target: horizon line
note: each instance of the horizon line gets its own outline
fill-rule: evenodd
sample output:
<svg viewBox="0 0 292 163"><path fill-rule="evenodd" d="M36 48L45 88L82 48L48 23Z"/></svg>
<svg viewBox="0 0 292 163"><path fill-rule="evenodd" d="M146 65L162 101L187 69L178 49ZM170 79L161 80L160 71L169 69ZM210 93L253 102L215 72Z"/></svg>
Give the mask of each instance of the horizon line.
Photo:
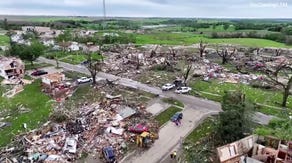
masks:
<svg viewBox="0 0 292 163"><path fill-rule="evenodd" d="M177 17L165 16L112 16L108 15L107 18L107 19L112 18L173 18L190 19L292 19L292 17L210 17L192 16L194 17L188 16L181 16ZM77 17L94 18L103 18L103 16L102 15L98 16L86 15L43 15L27 14L23 15L15 14L0 14L0 16L19 16L30 17L28 16L37 17Z"/></svg>

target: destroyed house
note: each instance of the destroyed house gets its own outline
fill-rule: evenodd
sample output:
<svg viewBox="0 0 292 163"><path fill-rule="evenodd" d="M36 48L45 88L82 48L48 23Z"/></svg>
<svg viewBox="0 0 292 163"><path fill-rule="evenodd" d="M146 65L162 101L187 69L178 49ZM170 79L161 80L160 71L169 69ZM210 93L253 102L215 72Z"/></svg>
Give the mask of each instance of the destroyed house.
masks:
<svg viewBox="0 0 292 163"><path fill-rule="evenodd" d="M6 79L8 79L14 77L23 77L24 75L24 67L25 69L24 63L20 59L12 57L11 58L3 57L1 58L0 59L0 76Z"/></svg>
<svg viewBox="0 0 292 163"><path fill-rule="evenodd" d="M227 145L217 148L218 155L221 163L240 163L240 157L247 153L252 149L254 144L256 140L256 136L250 136L245 138Z"/></svg>
<svg viewBox="0 0 292 163"><path fill-rule="evenodd" d="M249 163L292 163L292 142L285 141L281 140L271 137L261 137L256 135L252 135L232 143L217 148L218 158L219 156L220 163L244 163L245 161Z"/></svg>
<svg viewBox="0 0 292 163"><path fill-rule="evenodd" d="M42 34L48 32L52 31L51 30L50 27L35 26L23 26L22 29L22 31L27 32L37 32L38 34Z"/></svg>
<svg viewBox="0 0 292 163"><path fill-rule="evenodd" d="M65 75L62 73L56 72L58 73L49 74L42 77L42 82L43 86L50 88L53 88L59 84L63 81L65 80Z"/></svg>

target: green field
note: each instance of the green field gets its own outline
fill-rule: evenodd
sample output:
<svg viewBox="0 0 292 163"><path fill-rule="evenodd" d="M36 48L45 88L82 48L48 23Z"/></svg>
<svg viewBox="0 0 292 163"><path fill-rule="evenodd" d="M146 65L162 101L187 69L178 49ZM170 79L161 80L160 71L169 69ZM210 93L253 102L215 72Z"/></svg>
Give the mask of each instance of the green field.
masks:
<svg viewBox="0 0 292 163"><path fill-rule="evenodd" d="M40 85L40 80L36 80L33 84L25 86L25 88L22 92L10 99L5 98L0 95L0 109L1 117L7 117L1 122L10 122L12 126L0 129L0 146L4 146L9 143L14 136L18 134L39 127L42 123L46 122L50 113L52 108L52 104L49 97L43 93L42 93ZM29 112L25 113L21 113L20 108L27 108ZM5 90L3 86L0 86L0 93L2 94ZM27 130L23 129L23 123L27 123Z"/></svg>
<svg viewBox="0 0 292 163"><path fill-rule="evenodd" d="M219 39L207 38L207 37L203 35L199 35L191 33L168 33L161 32L157 33L146 34L142 35L142 34L137 35L136 39L136 43L139 44L156 44L177 45L189 45L198 43L202 40L205 42L213 44L230 44L246 46L251 47L275 47L288 48L292 48L292 46L288 46L282 43L264 39L246 38L229 38Z"/></svg>
<svg viewBox="0 0 292 163"><path fill-rule="evenodd" d="M24 17L21 19L25 21L40 22L47 22L62 21L70 20L79 21L92 21L93 19L94 18L78 17L41 17L34 16L30 17Z"/></svg>
<svg viewBox="0 0 292 163"><path fill-rule="evenodd" d="M3 46L6 45L4 46L8 45L10 40L8 36L4 35L0 35L0 46Z"/></svg>

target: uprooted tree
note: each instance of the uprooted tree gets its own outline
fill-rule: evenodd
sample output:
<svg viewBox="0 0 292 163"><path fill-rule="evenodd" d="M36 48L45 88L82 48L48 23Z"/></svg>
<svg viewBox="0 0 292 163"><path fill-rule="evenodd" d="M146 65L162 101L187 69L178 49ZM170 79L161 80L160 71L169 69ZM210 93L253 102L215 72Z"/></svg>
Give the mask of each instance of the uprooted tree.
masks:
<svg viewBox="0 0 292 163"><path fill-rule="evenodd" d="M206 50L207 44L204 44L202 40L201 40L199 44L199 49L200 57L202 58L204 54L206 52L205 48Z"/></svg>
<svg viewBox="0 0 292 163"><path fill-rule="evenodd" d="M96 76L99 71L101 71L104 59L103 60L103 55L99 52L97 53L88 53L87 55L88 57L86 66L90 73L93 81L93 85L97 84L96 83Z"/></svg>
<svg viewBox="0 0 292 163"><path fill-rule="evenodd" d="M216 51L217 55L221 57L222 59L222 63L223 65L227 63L228 63L228 62L231 58L232 57L237 53L237 52L236 48L232 48L234 49L230 51L228 48L221 49L223 50L220 51L217 47Z"/></svg>
<svg viewBox="0 0 292 163"><path fill-rule="evenodd" d="M290 94L290 90L292 87L292 64L288 62L290 61L284 60L282 62L276 65L266 65L264 70L263 71L266 75L267 77L266 81L276 86L280 86L283 90L283 96L282 107L286 107L287 105L288 98Z"/></svg>

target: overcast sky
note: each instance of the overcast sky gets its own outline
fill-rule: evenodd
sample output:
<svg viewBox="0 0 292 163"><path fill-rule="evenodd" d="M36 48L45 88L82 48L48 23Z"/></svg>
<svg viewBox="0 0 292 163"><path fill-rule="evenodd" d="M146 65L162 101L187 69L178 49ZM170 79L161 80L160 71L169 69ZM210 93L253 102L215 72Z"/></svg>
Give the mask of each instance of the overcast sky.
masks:
<svg viewBox="0 0 292 163"><path fill-rule="evenodd" d="M201 17L224 18L292 18L292 0L235 0L106 0L107 12L107 16L132 17ZM0 15L51 15L86 16L102 16L102 0L0 0Z"/></svg>

